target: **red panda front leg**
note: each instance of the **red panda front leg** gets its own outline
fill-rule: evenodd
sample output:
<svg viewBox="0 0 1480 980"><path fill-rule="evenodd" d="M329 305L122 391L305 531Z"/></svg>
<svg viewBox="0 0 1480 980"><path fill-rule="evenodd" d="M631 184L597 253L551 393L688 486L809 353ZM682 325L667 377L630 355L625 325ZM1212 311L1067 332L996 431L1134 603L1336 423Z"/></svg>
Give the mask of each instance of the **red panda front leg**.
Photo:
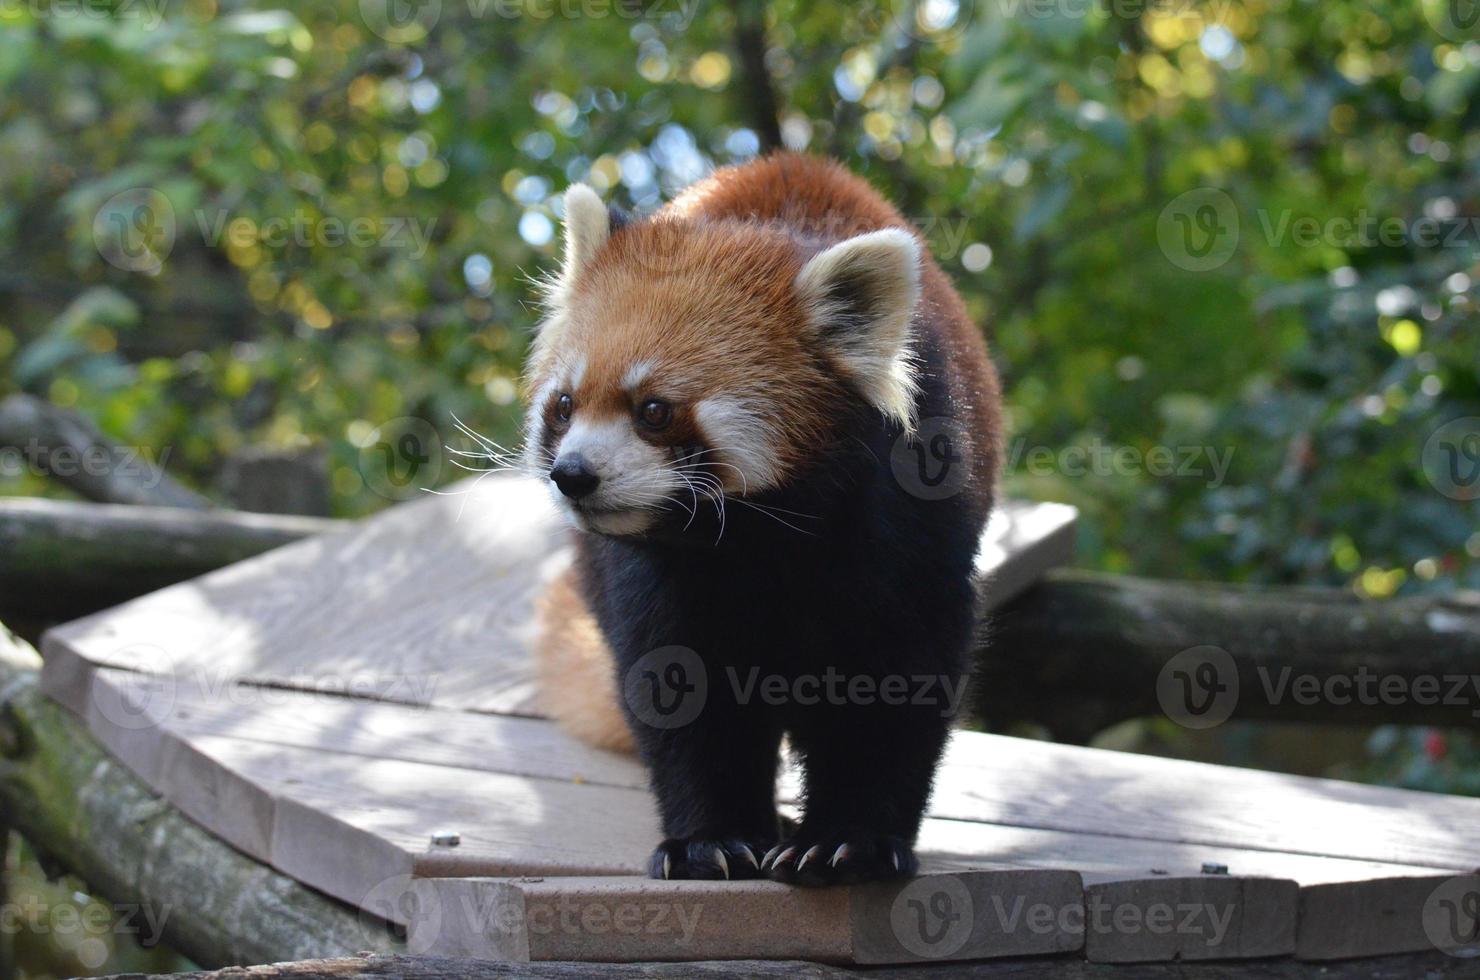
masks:
<svg viewBox="0 0 1480 980"><path fill-rule="evenodd" d="M929 797L933 776L949 733L950 719L934 708L911 706L876 706L870 709L844 708L826 712L819 724L799 724L790 735L804 763L806 804L804 818L795 833L775 846L762 862L762 871L774 880L801 885L847 884L912 876L919 868L913 847Z"/></svg>
<svg viewBox="0 0 1480 980"><path fill-rule="evenodd" d="M778 838L778 819L773 798L781 733L771 720L712 697L697 717L679 729L655 728L632 716L632 727L655 793L665 838L650 857L649 876L666 879L740 879L762 877L761 858Z"/></svg>

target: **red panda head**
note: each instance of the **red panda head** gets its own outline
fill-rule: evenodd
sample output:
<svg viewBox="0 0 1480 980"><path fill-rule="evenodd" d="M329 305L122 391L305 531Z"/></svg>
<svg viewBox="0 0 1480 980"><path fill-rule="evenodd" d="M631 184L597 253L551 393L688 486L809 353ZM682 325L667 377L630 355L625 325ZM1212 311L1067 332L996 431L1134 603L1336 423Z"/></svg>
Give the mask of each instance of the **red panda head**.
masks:
<svg viewBox="0 0 1480 980"><path fill-rule="evenodd" d="M608 535L641 535L665 513L682 513L703 503L706 494L754 495L783 485L827 444L839 419L865 405L908 429L916 390L909 347L909 323L920 294L919 245L910 232L890 227L833 243L809 242L783 227L751 222L658 216L613 227L613 217L591 188L575 184L565 195L565 249L562 269L547 286L547 314L535 339L526 374L531 397L526 431L528 463L548 477L554 497L579 527Z"/></svg>

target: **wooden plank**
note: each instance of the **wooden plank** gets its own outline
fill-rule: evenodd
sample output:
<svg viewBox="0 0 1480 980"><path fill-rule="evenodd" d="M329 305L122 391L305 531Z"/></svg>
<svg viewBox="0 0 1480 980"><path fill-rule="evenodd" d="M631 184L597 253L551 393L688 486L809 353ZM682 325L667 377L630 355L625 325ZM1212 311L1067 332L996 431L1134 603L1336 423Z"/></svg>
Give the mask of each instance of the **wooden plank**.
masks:
<svg viewBox="0 0 1480 980"><path fill-rule="evenodd" d="M102 665L174 675L188 688L205 692L234 678L314 691L349 691L363 697L518 714L530 712L534 695L526 651L534 627L533 602L546 576L559 570L565 537L541 488L525 480L493 480L461 497L434 497L391 509L347 533L302 541L49 631L44 641L44 655L64 668L72 657Z"/></svg>
<svg viewBox="0 0 1480 980"><path fill-rule="evenodd" d="M77 659L115 668L174 675L187 688L203 693L236 679L312 691L343 691L381 700L521 715L538 713L528 653L534 633L534 598L570 561L567 532L539 482L502 475L461 485L451 496L430 497L390 509L341 534L301 541L54 629L43 638L51 689L65 697L65 678L77 676ZM1065 505L1007 502L983 536L977 566L990 602L1002 601L1071 554L1075 511Z"/></svg>
<svg viewBox="0 0 1480 980"><path fill-rule="evenodd" d="M255 793L272 801L271 864L306 883L357 906L404 876L620 875L641 873L659 834L650 796L644 791L470 771L451 767L373 759L214 736L192 735L188 745L221 769L243 799ZM449 831L460 835L457 847L437 847L432 834ZM224 818L220 814L197 816L209 828Z"/></svg>
<svg viewBox="0 0 1480 980"><path fill-rule="evenodd" d="M634 759L585 747L548 721L435 710L270 689L224 688L214 700L183 698L165 680L103 669L94 677L89 722L97 737L124 759L138 754L120 750L141 729L142 719L180 735L204 734L377 758L635 789L646 787L646 773ZM1062 829L1038 828L1051 853L1070 853L1087 873L1150 873L1152 868L1179 876L1198 875L1204 863L1224 864L1237 876L1290 877L1307 884L1421 873L1422 866L1303 856L1286 852L1194 843L1145 846L1142 841L1101 834L1102 827L1087 823ZM947 852L954 847L957 858L984 853L969 837L939 831L922 839ZM1074 797L1082 795L1077 785L1062 783L1063 766L1040 766L1043 778ZM975 775L953 758L942 770L941 785ZM782 781L781 799L795 802L798 793L793 769ZM999 845L1012 848L1021 863L1024 837ZM135 770L148 779L154 766L145 761ZM1088 836L1094 847L1074 847L1073 839ZM1026 823L1024 813L1013 813L1007 826ZM976 741L975 734L956 733L956 740ZM941 821L939 828L958 827L957 821ZM112 730L105 726L112 718L123 721ZM1110 862L1097 861L1098 855L1114 855ZM1228 770L1236 778L1247 771ZM1015 748L1021 740L1005 740Z"/></svg>
<svg viewBox="0 0 1480 980"><path fill-rule="evenodd" d="M1048 869L1020 869L925 875L903 883L878 883L849 889L853 962L869 964L971 960L1015 956L1052 955L1077 951L1084 946L1084 888L1077 872Z"/></svg>
<svg viewBox="0 0 1480 980"><path fill-rule="evenodd" d="M1480 813L1480 801L1079 748L975 733L956 732L939 775L931 816L1096 835L1113 826L1115 835L1196 845L1203 858L1186 866L1195 875L1202 863L1222 863L1241 875L1288 877L1257 858L1260 852L1304 853L1350 860L1322 842L1337 831L1321 821L1332 814L1323 804L1334 793L1342 815L1360 807L1363 834L1382 830L1395 837L1423 827L1409 816L1436 802L1452 808L1447 820ZM94 682L93 707L122 699L125 691L145 707L108 707L102 714L129 720L150 705L169 712L155 721L179 732L198 732L384 758L639 789L647 785L644 770L634 759L584 747L546 721L436 711L277 690L224 689L213 699L193 697L136 675L105 671ZM1157 802L1181 785L1196 785L1214 809L1213 815L1187 818ZM1397 865L1412 870L1436 867L1431 849L1414 858L1410 847L1407 858L1365 858L1377 872ZM796 800L800 794L793 769L781 781L781 799ZM1241 803L1237 820L1218 815L1219 799ZM1473 863L1460 859L1442 870L1459 871ZM114 747L116 737L95 727L104 743Z"/></svg>
<svg viewBox="0 0 1480 980"><path fill-rule="evenodd" d="M1287 959L1250 964L1192 963L1148 964L1130 969L1121 966L1091 963L1067 957L1004 959L922 966L856 968L797 961L722 961L699 963L657 963L593 965L567 962L517 963L439 956L378 955L255 966L246 975L255 980L604 980L836 980L1128 980L1235 980L1256 977L1260 980L1307 980L1314 975L1326 980L1474 980L1480 976L1480 962L1430 953L1325 964L1316 973L1310 964ZM219 971L152 977L147 980L243 980L244 970L235 967ZM119 976L112 980L138 980L138 975Z"/></svg>
<svg viewBox="0 0 1480 980"><path fill-rule="evenodd" d="M158 763L151 785L184 814L242 852L266 864L273 864L273 840L277 800L274 784L264 785L220 764L218 758L185 740L161 732L158 736ZM277 866L280 870L310 884L287 867ZM284 774L284 781L293 778Z"/></svg>
<svg viewBox="0 0 1480 980"><path fill-rule="evenodd" d="M415 864L414 845L426 843L405 837L391 840L355 824L384 807L417 807L379 789L367 794L338 793L328 814L268 778L274 746L385 759L494 773L640 789L645 777L634 761L581 747L546 721L427 709L270 689L221 687L212 701L182 696L169 679L103 669L97 672L87 703L89 726L104 743L192 817L249 854L272 861L271 837L280 807L295 830L276 856L282 867L349 900L385 904L396 915ZM1293 921L1285 897L1243 884L1260 876L1328 886L1305 894L1306 908L1342 921L1367 880L1426 878L1428 868L1253 849L1114 837L1077 828L1064 830L930 819L919 841L925 868L936 871L1024 868L1081 870L1099 891L1118 896L1107 929L1091 916L1086 955L1111 960L1197 957L1199 940L1207 956L1271 955L1267 946L1226 943L1230 921L1236 938L1250 932L1240 924L1257 919ZM254 743L252 770L239 772L189 743L201 734ZM1213 909L1219 918L1199 917L1189 929L1157 934L1156 916L1191 909ZM637 871L653 830L631 829L635 855L623 870ZM1200 875L1206 863L1225 864L1237 878ZM1412 943L1396 939L1375 949L1398 952ZM1368 932L1368 942L1380 942L1383 930ZM283 769L302 767L285 758Z"/></svg>
<svg viewBox="0 0 1480 980"><path fill-rule="evenodd" d="M395 509L342 537L299 543L59 630L48 636L47 691L84 716L102 742L181 807L232 842L339 896L406 918L411 875L635 872L657 837L640 767L577 747L534 715L526 656L535 592L565 562L561 533L538 486L496 479L464 498L438 498ZM1160 906L1213 906L1229 914L1218 942L1123 928L1085 939L1090 957L1119 960L1273 955L1289 946L1290 894L1298 883L1302 929L1294 940L1310 958L1415 948L1414 918L1443 876L1480 865L1468 833L1480 811L1479 802L965 733L952 741L920 843L928 868L1051 871L1068 863L1090 878L1091 896L1141 919ZM1038 571L1013 581L1013 554L1056 562L1072 537L1072 515L1030 508L1018 519L1010 506L984 539L978 570L996 573L990 597L999 602ZM431 846L429 835L453 823L465 842L451 851ZM1026 551L1016 552L1011 533L1033 525L1041 517ZM489 717L407 708L405 704L490 712ZM1232 876L1199 876L1199 865L1228 864ZM590 837L592 812L602 813L600 839ZM317 692L308 698L261 685Z"/></svg>
<svg viewBox="0 0 1480 980"><path fill-rule="evenodd" d="M924 822L918 845L924 870L937 871L978 867L988 862L1039 868L1070 867L1080 871L1086 883L1086 957L1107 962L1251 958L1290 953L1294 938L1297 883L1324 886L1301 891L1299 907L1317 915L1340 919L1350 906L1349 892L1363 890L1369 881L1427 875L1424 868L1257 850L1246 850L1068 832L977 824L964 821L931 819ZM1232 875L1204 874L1203 866L1223 862ZM1249 939L1268 936L1268 944Z"/></svg>
<svg viewBox="0 0 1480 980"><path fill-rule="evenodd" d="M848 962L851 942L847 889L797 889L767 881L727 882L666 882L634 877L512 879L462 878L419 879L413 884L417 913L407 932L408 949L427 954L514 961L629 961L723 959L804 959L831 962Z"/></svg>
<svg viewBox="0 0 1480 980"><path fill-rule="evenodd" d="M1303 960L1330 960L1439 949L1453 956L1474 957L1480 954L1480 877L1472 875L1398 877L1351 883L1314 885L1301 889L1298 936L1295 954Z"/></svg>
<svg viewBox="0 0 1480 980"><path fill-rule="evenodd" d="M1299 886L1293 880L1205 875L1199 877L1137 878L1091 884L1086 889L1086 957L1094 962L1129 963L1181 960L1241 959L1289 956L1295 949Z"/></svg>
<svg viewBox="0 0 1480 980"><path fill-rule="evenodd" d="M1179 879L1203 879L1203 866L1225 860L1231 877L1283 877L1305 884L1341 883L1429 873L1426 869L1405 865L1356 861L1272 851L1211 848L1201 845L1117 837L1092 831L1074 832L931 818L924 821L918 843L923 865L933 870L960 870L983 867L1071 867L1080 871L1088 884L1138 879L1166 880L1175 889Z"/></svg>
<svg viewBox="0 0 1480 980"><path fill-rule="evenodd" d="M1071 831L1112 830L1116 836L1255 850L1269 850L1401 864L1452 871L1480 867L1480 838L1472 831L1480 822L1480 800L1071 746L971 732L958 732L951 740L931 804L931 815L946 818L1032 826Z"/></svg>
<svg viewBox="0 0 1480 980"><path fill-rule="evenodd" d="M867 964L944 961L1073 952L1083 944L1083 892L1078 876L1072 872L1008 870L923 876L908 882L821 890L793 888L770 882L663 882L638 878L420 879L413 884L416 911L408 935L408 948L416 952L517 961L614 961L789 958Z"/></svg>
<svg viewBox="0 0 1480 980"><path fill-rule="evenodd" d="M68 705L86 717L99 739L144 776L157 764L146 758L148 746L136 747L128 743L144 740L157 747L160 740L147 730L160 727L179 735L213 735L346 754L645 790L647 773L635 758L588 747L548 720L369 701L318 693L228 683L209 693L182 688L172 679L102 668L92 672L89 689L79 705L75 696Z"/></svg>
<svg viewBox="0 0 1480 980"><path fill-rule="evenodd" d="M1050 569L1070 563L1074 557L1077 534L1077 509L1069 505L1044 502L1029 502L1009 499L1000 502L984 531L974 564L986 610L1001 606L1025 590Z"/></svg>

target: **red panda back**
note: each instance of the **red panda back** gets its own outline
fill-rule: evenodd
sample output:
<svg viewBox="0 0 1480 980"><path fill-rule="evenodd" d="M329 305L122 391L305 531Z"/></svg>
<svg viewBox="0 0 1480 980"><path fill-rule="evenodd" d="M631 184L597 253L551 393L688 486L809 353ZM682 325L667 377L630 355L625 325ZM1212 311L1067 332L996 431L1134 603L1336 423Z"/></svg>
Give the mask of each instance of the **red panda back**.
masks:
<svg viewBox="0 0 1480 980"><path fill-rule="evenodd" d="M721 169L682 192L661 213L686 218L732 219L776 222L800 232L804 236L838 241L865 232L891 227L911 228L906 219L865 181L834 161L783 151L740 166Z"/></svg>
<svg viewBox="0 0 1480 980"><path fill-rule="evenodd" d="M685 219L736 220L779 224L805 238L836 241L883 228L900 227L918 235L918 230L868 182L835 161L791 152L780 152L740 165L721 169L685 190L659 213ZM966 306L928 248L922 256L922 295L916 327L933 335L948 353L948 376L943 380L975 446L973 492L989 494L997 476L1003 443L999 377L989 358L983 332L970 320Z"/></svg>

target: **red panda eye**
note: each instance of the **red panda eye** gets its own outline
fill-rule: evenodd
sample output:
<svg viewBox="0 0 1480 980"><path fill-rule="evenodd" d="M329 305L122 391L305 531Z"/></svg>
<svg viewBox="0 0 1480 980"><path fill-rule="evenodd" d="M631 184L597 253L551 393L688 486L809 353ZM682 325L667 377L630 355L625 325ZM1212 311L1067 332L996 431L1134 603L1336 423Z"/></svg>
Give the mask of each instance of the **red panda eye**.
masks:
<svg viewBox="0 0 1480 980"><path fill-rule="evenodd" d="M573 400L571 396L563 393L558 398L556 404L556 414L560 421L565 422L569 420L573 411Z"/></svg>
<svg viewBox="0 0 1480 980"><path fill-rule="evenodd" d="M639 411L639 418L643 425L655 430L665 428L671 420L672 414L672 408L668 403L655 399L644 402Z"/></svg>

